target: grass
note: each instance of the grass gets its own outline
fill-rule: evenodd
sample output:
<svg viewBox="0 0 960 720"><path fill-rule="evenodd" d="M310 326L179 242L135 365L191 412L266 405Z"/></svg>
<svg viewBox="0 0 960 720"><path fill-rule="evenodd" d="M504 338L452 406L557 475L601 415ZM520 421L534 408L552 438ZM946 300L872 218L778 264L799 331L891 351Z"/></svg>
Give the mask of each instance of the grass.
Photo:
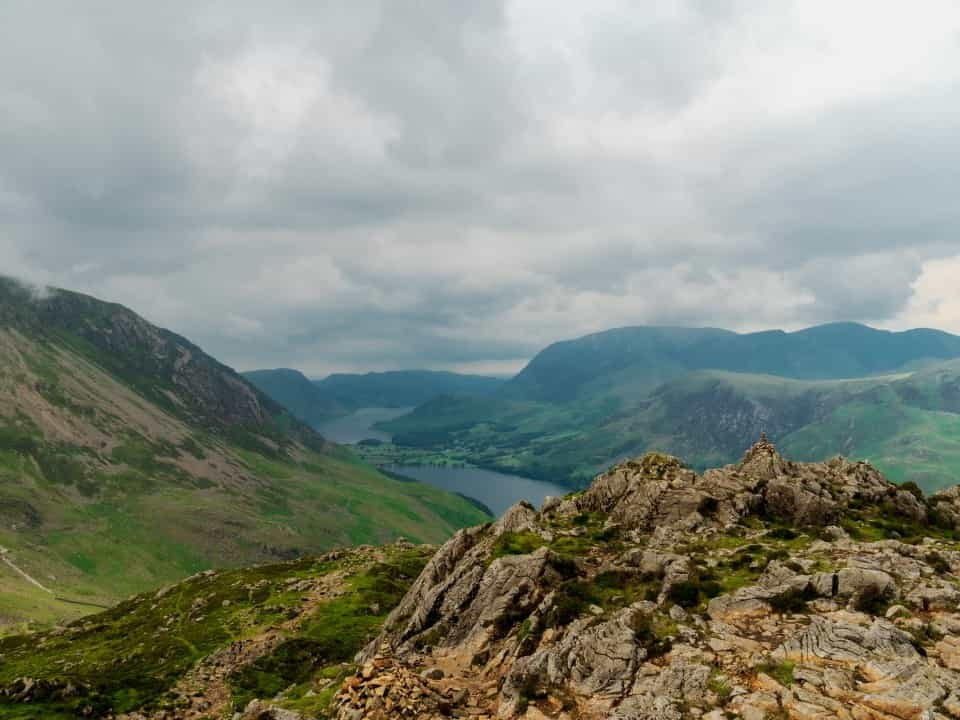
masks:
<svg viewBox="0 0 960 720"><path fill-rule="evenodd" d="M152 587L170 583L203 569L271 561L348 545L390 543L401 535L416 542L442 542L458 528L488 522L489 516L465 499L426 485L394 481L349 458L310 454L302 465L259 458L259 469L270 474L240 491L229 486L204 487L172 481L169 475L148 474L140 469L98 474L90 479L95 491L86 496L73 486L48 481L35 463L15 450L0 450L0 512L15 513L22 527L14 533L0 528L0 544L11 549L22 567L36 577L49 578L51 587L63 596L85 598L107 604ZM0 622L17 625L31 619L52 622L51 613L19 604L0 614ZM156 461L141 453L145 446L127 445L119 455L140 465ZM29 433L6 433L7 447L32 448Z"/></svg>
<svg viewBox="0 0 960 720"><path fill-rule="evenodd" d="M372 637L430 557L430 550L390 548L382 564L349 552L333 563L309 559L195 577L162 593L149 593L132 598L108 611L72 622L63 631L0 638L0 686L9 686L22 676L47 681L51 691L26 707L0 697L0 717L75 717L88 705L98 715L173 707L170 689L200 659L238 639L247 639L300 613L303 592L291 589L298 580L315 580L338 569L349 572L346 595L321 605L272 653L228 679L238 704L252 697L272 697L292 684L326 685L342 675L356 651ZM290 701L316 712L329 693L308 697L305 689ZM69 684L78 689L75 697L61 691Z"/></svg>
<svg viewBox="0 0 960 720"><path fill-rule="evenodd" d="M429 555L420 549L396 553L385 563L374 565L350 578L347 582L350 592L344 596L322 605L303 622L296 636L283 642L270 654L228 677L235 710L242 710L252 698L270 698L294 685L295 708L316 715L324 713L331 698L330 693L307 697L307 692L320 680L340 679L350 672L350 663L357 652L376 635L391 609L397 605L410 585L425 565Z"/></svg>
<svg viewBox="0 0 960 720"><path fill-rule="evenodd" d="M795 683L794 676L795 663L791 661L786 661L778 662L773 660L769 660L756 668L757 673L763 673L771 677L783 686L788 687Z"/></svg>
<svg viewBox="0 0 960 720"><path fill-rule="evenodd" d="M803 381L744 373L709 371L684 374L668 373L664 384L639 383L631 374L610 378L589 393L563 403L502 398L449 398L428 404L410 414L382 425L394 434L394 443L361 449L372 461L474 466L580 487L619 458L640 455L652 447L686 458L697 469L737 462L760 430L725 431L713 416L690 417L690 407L705 408L720 415L761 404L770 414L766 430L772 430L785 456L802 460L822 460L840 454L870 461L897 482L914 481L928 493L955 483L960 476L960 408L954 391L960 371L955 363L915 373L843 380Z"/></svg>
<svg viewBox="0 0 960 720"><path fill-rule="evenodd" d="M420 483L402 483L382 475L348 453L328 446L259 394L261 424L252 427L248 404L236 404L236 379L231 372L172 334L152 330L122 308L63 292L54 306L21 303L17 297L0 306L0 314L15 316L0 332L0 544L10 549L19 565L63 596L109 603L210 567L232 567L287 559L346 545L390 543L400 536L419 542L441 543L460 528L488 521L490 515L464 498ZM0 616L0 625L18 626L31 619L56 622L56 610L9 602ZM180 380L201 385L201 393L171 381L183 356L179 348L188 348L197 372ZM121 337L111 330L119 317L142 331Z"/></svg>

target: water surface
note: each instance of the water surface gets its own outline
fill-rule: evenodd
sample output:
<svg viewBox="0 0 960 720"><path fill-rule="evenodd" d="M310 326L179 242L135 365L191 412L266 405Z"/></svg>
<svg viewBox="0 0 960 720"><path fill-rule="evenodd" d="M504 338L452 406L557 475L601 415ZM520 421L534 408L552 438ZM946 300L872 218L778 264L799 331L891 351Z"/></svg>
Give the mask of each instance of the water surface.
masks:
<svg viewBox="0 0 960 720"><path fill-rule="evenodd" d="M453 468L433 466L404 466L392 465L385 468L391 472L418 480L425 483L474 498L489 507L498 518L507 509L521 500L526 500L539 508L546 496L562 496L568 493L569 489L550 483L487 470L467 468Z"/></svg>
<svg viewBox="0 0 960 720"><path fill-rule="evenodd" d="M315 429L322 435L331 441L341 444L354 444L366 439L374 439L389 443L392 438L392 434L373 429L372 425L380 421L390 420L410 412L413 408L408 407L400 408L378 408L372 407L359 409L350 415L334 419L317 425Z"/></svg>

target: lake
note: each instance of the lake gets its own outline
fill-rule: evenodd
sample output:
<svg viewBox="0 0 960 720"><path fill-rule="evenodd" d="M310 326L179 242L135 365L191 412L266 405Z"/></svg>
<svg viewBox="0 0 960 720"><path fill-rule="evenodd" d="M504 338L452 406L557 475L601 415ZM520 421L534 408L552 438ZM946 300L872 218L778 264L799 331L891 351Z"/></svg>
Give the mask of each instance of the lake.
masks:
<svg viewBox="0 0 960 720"><path fill-rule="evenodd" d="M570 489L550 483L482 469L429 466L386 466L388 471L454 492L458 492L478 500L491 509L497 517L501 516L508 508L522 500L527 500L539 509L546 496L562 496L570 492Z"/></svg>
<svg viewBox="0 0 960 720"><path fill-rule="evenodd" d="M341 444L354 444L366 439L374 439L389 443L392 438L391 434L374 429L372 425L380 421L390 420L410 412L413 408L408 407L400 408L378 408L373 407L360 409L349 415L319 424L315 428L321 435L334 442Z"/></svg>
<svg viewBox="0 0 960 720"><path fill-rule="evenodd" d="M497 517L510 507L523 499L539 508L546 496L562 496L571 491L567 488L550 483L488 470L434 466L386 466L388 471L476 499L492 510ZM342 444L355 444L365 439L375 439L390 443L392 434L373 429L372 425L380 421L389 420L410 412L413 408L363 408L350 415L332 420L316 426L317 431L330 440Z"/></svg>

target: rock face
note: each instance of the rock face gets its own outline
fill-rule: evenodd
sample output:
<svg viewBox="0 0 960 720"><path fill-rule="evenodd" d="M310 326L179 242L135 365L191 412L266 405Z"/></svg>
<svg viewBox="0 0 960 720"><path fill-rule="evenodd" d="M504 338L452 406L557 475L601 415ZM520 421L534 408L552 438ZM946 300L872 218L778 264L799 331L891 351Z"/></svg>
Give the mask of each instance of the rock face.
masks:
<svg viewBox="0 0 960 720"><path fill-rule="evenodd" d="M584 493L547 501L539 512L525 503L514 507L496 524L461 531L436 554L374 641L359 656L360 671L347 681L336 702L339 719L411 717L680 719L690 717L902 719L960 718L960 495L951 490L927 501L886 481L872 466L839 459L813 464L790 463L763 437L738 464L698 475L673 457L653 454L623 463L601 476Z"/></svg>

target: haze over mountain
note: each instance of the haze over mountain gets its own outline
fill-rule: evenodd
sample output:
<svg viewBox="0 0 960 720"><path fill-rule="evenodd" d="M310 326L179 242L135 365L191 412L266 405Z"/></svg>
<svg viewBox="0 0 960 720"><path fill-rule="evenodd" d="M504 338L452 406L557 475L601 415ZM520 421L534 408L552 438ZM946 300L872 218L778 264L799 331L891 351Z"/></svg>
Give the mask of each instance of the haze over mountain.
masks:
<svg viewBox="0 0 960 720"><path fill-rule="evenodd" d="M244 372L243 377L271 398L289 410L292 414L310 425L315 426L327 420L346 414L351 411L346 406L319 388L316 384L297 370L289 369L273 369Z"/></svg>
<svg viewBox="0 0 960 720"><path fill-rule="evenodd" d="M0 265L4 272L121 301L155 323L177 329L237 369L295 367L317 378L339 369L440 368L461 372L512 373L552 340L630 324L792 329L844 318L892 328L927 326L960 332L960 225L955 198L960 116L960 6L948 0L929 0L921 13L904 3L749 3L730 0L564 3L541 0L424 0L415 10L380 0L224 4L203 0L131 1L96 14L80 3L57 3L56 23L46 2L10 0L0 33Z"/></svg>
<svg viewBox="0 0 960 720"><path fill-rule="evenodd" d="M91 609L63 603L59 597L99 604L215 566L229 566L286 558L339 545L390 540L400 535L425 541L443 539L457 528L485 516L464 499L415 483L397 482L372 470L324 439L234 372L182 337L156 327L124 307L60 289L38 293L0 277L0 543L5 557L0 567L0 623L28 619L45 621Z"/></svg>
<svg viewBox="0 0 960 720"><path fill-rule="evenodd" d="M620 328L551 345L536 356L500 393L505 397L530 400L563 401L615 392L645 377L651 383L690 371L708 369L771 375L801 379L839 379L893 372L935 361L960 357L960 337L934 330L922 329L899 332L879 330L855 323L835 323L787 333L780 330L743 334L717 329L666 327L636 327Z"/></svg>
<svg viewBox="0 0 960 720"><path fill-rule="evenodd" d="M504 379L475 375L467 375L441 371L409 370L356 374L340 373L312 381L298 371L289 369L251 371L243 373L244 377L303 421L315 425L361 408L400 408L417 406L441 394L470 395L489 395L504 383Z"/></svg>
<svg viewBox="0 0 960 720"><path fill-rule="evenodd" d="M550 345L493 396L484 398L441 397L381 426L394 434L395 445L438 452L445 458L573 485L582 484L615 460L653 448L684 455L698 467L732 461L744 444L764 430L797 457L816 461L839 453L871 459L897 480L914 480L931 490L960 481L960 449L955 431L960 427L960 365L949 360L960 357L960 337L926 328L895 333L843 322L790 333L777 331L743 334L714 329L660 328L623 328Z"/></svg>

